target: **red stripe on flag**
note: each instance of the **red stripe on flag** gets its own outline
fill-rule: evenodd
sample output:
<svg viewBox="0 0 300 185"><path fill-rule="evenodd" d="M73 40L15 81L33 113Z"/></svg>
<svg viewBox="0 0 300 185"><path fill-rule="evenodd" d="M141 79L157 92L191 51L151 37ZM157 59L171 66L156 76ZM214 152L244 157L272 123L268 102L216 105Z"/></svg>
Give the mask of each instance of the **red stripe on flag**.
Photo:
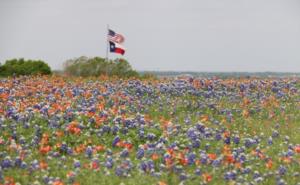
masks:
<svg viewBox="0 0 300 185"><path fill-rule="evenodd" d="M117 53L124 55L125 52L126 51L120 48L115 48L114 52Z"/></svg>

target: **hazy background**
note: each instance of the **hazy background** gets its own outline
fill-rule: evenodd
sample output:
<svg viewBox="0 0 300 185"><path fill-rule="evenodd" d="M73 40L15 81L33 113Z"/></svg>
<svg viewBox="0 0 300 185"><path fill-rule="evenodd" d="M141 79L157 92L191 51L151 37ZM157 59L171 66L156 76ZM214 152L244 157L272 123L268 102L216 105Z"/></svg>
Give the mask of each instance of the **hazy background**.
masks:
<svg viewBox="0 0 300 185"><path fill-rule="evenodd" d="M18 57L34 59L42 59L49 63L53 69L62 69L62 63L67 59L82 56L80 55L105 57L106 45L106 24L110 24L111 29L124 35L126 40L124 44L127 50L124 56L136 70L167 70L190 71L281 71L300 72L300 0L295 0L0 0L0 62L3 63L7 59ZM118 56L110 53L111 58Z"/></svg>

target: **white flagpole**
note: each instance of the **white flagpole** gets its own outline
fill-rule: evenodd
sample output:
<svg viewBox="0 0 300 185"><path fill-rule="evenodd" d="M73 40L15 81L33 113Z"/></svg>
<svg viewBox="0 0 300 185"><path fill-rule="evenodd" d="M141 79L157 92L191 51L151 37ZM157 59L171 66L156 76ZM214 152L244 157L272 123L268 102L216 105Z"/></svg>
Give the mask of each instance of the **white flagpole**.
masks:
<svg viewBox="0 0 300 185"><path fill-rule="evenodd" d="M109 26L107 23L107 27L106 40L106 46L107 44L106 53L106 61L110 60L108 58L109 51L109 47L108 34L109 30Z"/></svg>

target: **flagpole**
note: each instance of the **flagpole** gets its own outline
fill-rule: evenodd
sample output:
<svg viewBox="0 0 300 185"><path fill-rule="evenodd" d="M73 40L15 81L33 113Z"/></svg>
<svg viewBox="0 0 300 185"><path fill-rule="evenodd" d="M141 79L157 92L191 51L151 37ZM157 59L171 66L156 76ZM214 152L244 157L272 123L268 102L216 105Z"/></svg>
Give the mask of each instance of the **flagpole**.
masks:
<svg viewBox="0 0 300 185"><path fill-rule="evenodd" d="M106 43L107 47L106 48L106 61L110 60L108 59L109 49L109 43L107 37L107 35L109 31L109 26L107 23L107 27L106 38Z"/></svg>

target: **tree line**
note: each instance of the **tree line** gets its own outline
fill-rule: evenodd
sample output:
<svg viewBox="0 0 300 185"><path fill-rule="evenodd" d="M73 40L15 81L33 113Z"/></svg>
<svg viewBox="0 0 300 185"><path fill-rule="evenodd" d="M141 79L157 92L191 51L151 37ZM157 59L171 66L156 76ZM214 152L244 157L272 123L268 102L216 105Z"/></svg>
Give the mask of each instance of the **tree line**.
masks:
<svg viewBox="0 0 300 185"><path fill-rule="evenodd" d="M84 77L95 76L95 77L103 75L108 76L114 76L122 78L155 78L155 76L148 73L140 74L132 68L130 64L125 59L121 59L107 60L105 58L97 57L91 57L81 56L81 57L70 59L63 63L63 71L60 71L59 74L65 74L71 76L79 76ZM26 60L21 58L19 59L13 59L7 60L2 66L0 63L0 76L5 77L10 76L33 75L49 75L53 73L51 69L47 63L41 60Z"/></svg>

